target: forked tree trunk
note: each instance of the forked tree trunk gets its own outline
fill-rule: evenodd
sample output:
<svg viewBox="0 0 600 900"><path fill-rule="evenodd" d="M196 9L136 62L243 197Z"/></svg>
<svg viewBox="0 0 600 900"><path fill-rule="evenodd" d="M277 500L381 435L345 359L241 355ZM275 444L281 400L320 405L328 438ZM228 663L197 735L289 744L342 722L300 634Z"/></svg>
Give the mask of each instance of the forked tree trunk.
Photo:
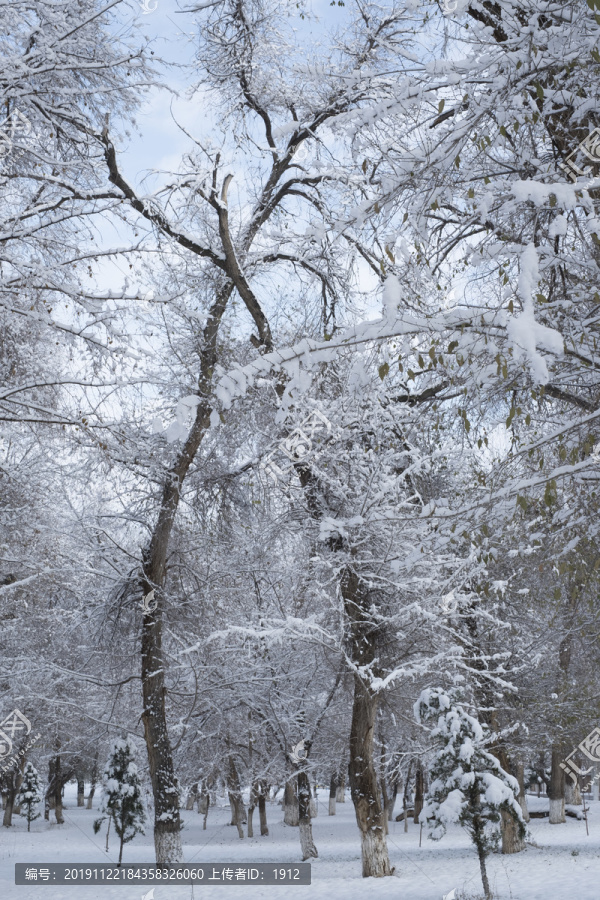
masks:
<svg viewBox="0 0 600 900"><path fill-rule="evenodd" d="M300 771L297 778L298 782L298 799L300 842L303 861L312 858L318 858L318 853L313 840L311 819L310 812L310 803L311 799L309 779L305 771Z"/></svg>
<svg viewBox="0 0 600 900"><path fill-rule="evenodd" d="M554 744L552 748L551 775L548 790L550 809L549 820L550 824L560 824L565 822L565 783L564 770L559 766L563 759L563 755L561 749L558 745Z"/></svg>
<svg viewBox="0 0 600 900"><path fill-rule="evenodd" d="M295 779L286 781L284 789L284 824L295 827L299 825L299 809L297 793Z"/></svg>
<svg viewBox="0 0 600 900"><path fill-rule="evenodd" d="M217 359L217 341L220 323L233 290L233 282L228 281L221 284L203 330L203 345L201 353L198 392L199 401L192 427L174 463L165 477L159 512L149 543L142 553L143 566L140 584L144 597L154 591L155 610L143 614L141 646L141 671L144 730L154 802L154 840L157 866L182 862L181 823L172 752L167 726L165 704L166 691L165 668L162 646L163 620L165 598L164 591L169 544L184 482L210 424L211 408L209 402L213 372ZM113 147L106 145L106 155L113 182L121 187Z"/></svg>
<svg viewBox="0 0 600 900"><path fill-rule="evenodd" d="M329 804L328 813L331 817L336 814L336 801L337 781L337 777L336 773L332 773L330 781L329 800Z"/></svg>

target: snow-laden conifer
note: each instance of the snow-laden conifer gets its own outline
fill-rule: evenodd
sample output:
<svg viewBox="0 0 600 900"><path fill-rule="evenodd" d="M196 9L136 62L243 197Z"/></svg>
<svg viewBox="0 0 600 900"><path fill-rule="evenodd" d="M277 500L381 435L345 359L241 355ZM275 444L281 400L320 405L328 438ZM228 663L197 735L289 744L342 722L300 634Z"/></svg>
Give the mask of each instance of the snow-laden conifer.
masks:
<svg viewBox="0 0 600 900"><path fill-rule="evenodd" d="M113 746L103 774L102 784L101 815L94 823L94 832L98 832L104 820L108 817L113 824L120 841L119 858L119 866L121 863L124 844L132 840L138 832L144 834L145 813L141 796L141 785L137 766L134 761L134 749L130 739L118 739Z"/></svg>
<svg viewBox="0 0 600 900"><path fill-rule="evenodd" d="M468 831L477 851L486 900L491 897L485 862L486 857L498 842L501 813L505 810L518 824L521 839L526 834L521 809L517 799L519 788L517 780L503 770L498 761L485 747L485 731L481 724L465 710L456 693L449 694L441 688L428 688L423 691L414 707L417 720L432 725L431 736L438 746L430 773L430 784L419 820L428 825L430 837L437 841L443 837L449 824L458 823Z"/></svg>
<svg viewBox="0 0 600 900"><path fill-rule="evenodd" d="M41 802L42 798L38 772L30 761L25 766L23 776L23 780L16 801L18 806L24 809L24 814L27 820L27 830L30 831L31 822L40 817L40 813L36 811L37 805Z"/></svg>

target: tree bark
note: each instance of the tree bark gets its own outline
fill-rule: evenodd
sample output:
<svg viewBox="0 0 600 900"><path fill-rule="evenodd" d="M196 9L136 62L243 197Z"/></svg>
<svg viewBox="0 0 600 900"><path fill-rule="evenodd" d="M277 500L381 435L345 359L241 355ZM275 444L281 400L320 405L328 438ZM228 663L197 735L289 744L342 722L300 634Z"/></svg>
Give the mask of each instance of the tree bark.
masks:
<svg viewBox="0 0 600 900"><path fill-rule="evenodd" d="M379 697L355 674L354 679L354 695L350 741L349 780L356 818L361 836L362 877L380 877L392 874L386 843L384 815L379 799L377 777L373 763L373 736Z"/></svg>
<svg viewBox="0 0 600 900"><path fill-rule="evenodd" d="M565 780L565 804L578 806L582 806L582 799L579 784L573 784L572 780Z"/></svg>
<svg viewBox="0 0 600 900"><path fill-rule="evenodd" d="M389 832L388 824L389 818L389 800L387 792L387 786L383 775L380 780L381 790L382 805L384 821L384 827L386 836Z"/></svg>
<svg viewBox="0 0 600 900"><path fill-rule="evenodd" d="M311 801L309 780L306 772L301 770L298 774L297 778L298 784L298 804L299 818L300 840L302 856L302 860L304 861L310 858L318 858L318 853L313 840L311 819L310 812L310 801Z"/></svg>
<svg viewBox="0 0 600 900"><path fill-rule="evenodd" d="M502 809L501 814L502 854L512 854L520 852L524 849L524 841L519 835L519 829L518 824L510 814Z"/></svg>
<svg viewBox="0 0 600 900"><path fill-rule="evenodd" d="M346 771L342 768L338 774L337 780L336 797L336 803L345 803Z"/></svg>
<svg viewBox="0 0 600 900"><path fill-rule="evenodd" d="M415 779L414 815L413 820L415 824L419 824L419 816L423 806L423 770L420 760L417 764Z"/></svg>
<svg viewBox="0 0 600 900"><path fill-rule="evenodd" d="M4 808L3 821L3 826L8 828L12 826L12 818L15 798L17 790L12 783L6 793L6 804Z"/></svg>
<svg viewBox="0 0 600 900"><path fill-rule="evenodd" d="M337 780L337 773L332 773L330 781L329 798L329 804L328 813L331 817L336 814L336 802Z"/></svg>
<svg viewBox="0 0 600 900"><path fill-rule="evenodd" d="M362 877L380 877L392 874L388 853L385 832L386 825L384 812L381 806L373 753L374 734L379 698L377 693L355 673L354 678L354 692L350 740L350 760L348 770L351 793L357 822L361 836ZM349 566L342 577L341 588L347 621L350 627L352 661L359 667L374 667L376 652L376 636L375 627L370 620L368 593L361 584L358 574Z"/></svg>
<svg viewBox="0 0 600 900"><path fill-rule="evenodd" d="M195 802L198 802L198 811L200 811L199 804L200 803L198 790L199 786L198 781L189 788L186 804L186 810L188 811L193 810Z"/></svg>
<svg viewBox="0 0 600 900"><path fill-rule="evenodd" d="M211 409L208 400L214 367L217 359L217 337L220 323L233 288L232 282L227 282L219 289L203 332L204 340L198 389L199 402L192 428L164 484L159 513L149 544L142 554L143 560L141 586L144 597L153 590L157 608L143 616L141 648L142 667L143 722L155 808L154 835L156 862L159 866L183 861L178 791L176 786L172 750L167 727L165 704L166 689L162 639L168 547L184 481L210 423Z"/></svg>
<svg viewBox="0 0 600 900"><path fill-rule="evenodd" d="M480 843L478 843L477 848L480 870L484 892L485 900L491 900L492 897L490 888L486 869L485 854Z"/></svg>
<svg viewBox="0 0 600 900"><path fill-rule="evenodd" d="M299 825L299 806L295 781L290 779L286 783L284 789L284 824L295 827Z"/></svg>
<svg viewBox="0 0 600 900"><path fill-rule="evenodd" d="M84 777L77 775L77 807L85 807L85 786Z"/></svg>
<svg viewBox="0 0 600 900"><path fill-rule="evenodd" d="M237 827L239 838L244 839L243 825L247 820L246 813L243 801L239 777L233 756L230 752L229 756L227 776L228 791L232 814L232 823Z"/></svg>
<svg viewBox="0 0 600 900"><path fill-rule="evenodd" d="M256 782L253 781L250 792L250 798L247 816L247 834L248 838L253 837L253 815L257 802L257 789Z"/></svg>
<svg viewBox="0 0 600 900"><path fill-rule="evenodd" d="M551 775L548 790L550 809L549 820L550 824L560 824L565 822L565 779L564 770L559 766L563 759L562 749L555 743L552 748Z"/></svg>
<svg viewBox="0 0 600 900"><path fill-rule="evenodd" d="M96 785L98 778L98 751L96 750L92 767L91 776L91 783L90 790L87 801L87 809L90 810L93 808L93 800L95 792Z"/></svg>
<svg viewBox="0 0 600 900"><path fill-rule="evenodd" d="M261 782L258 798L260 828L261 836L268 836L269 832L267 821L266 804L266 800L268 793L268 786L263 782Z"/></svg>
<svg viewBox="0 0 600 900"><path fill-rule="evenodd" d="M393 813L397 796L398 790L398 782L397 778L395 778L392 785L392 789L390 798L389 798L387 814L388 822L393 820Z"/></svg>
<svg viewBox="0 0 600 900"><path fill-rule="evenodd" d="M522 762L517 763L517 779L519 783L519 791L518 800L522 810L523 818L526 823L530 822L530 817L528 808L527 797L524 780L524 766Z"/></svg>

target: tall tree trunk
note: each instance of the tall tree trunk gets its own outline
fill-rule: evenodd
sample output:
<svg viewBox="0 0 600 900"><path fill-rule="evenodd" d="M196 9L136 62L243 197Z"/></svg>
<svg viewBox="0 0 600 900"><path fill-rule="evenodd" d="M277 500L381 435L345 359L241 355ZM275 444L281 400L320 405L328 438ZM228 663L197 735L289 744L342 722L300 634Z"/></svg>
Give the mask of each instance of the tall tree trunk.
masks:
<svg viewBox="0 0 600 900"><path fill-rule="evenodd" d="M563 759L563 755L561 747L557 744L553 744L552 749L550 783L548 789L550 812L549 820L550 824L559 824L565 822L565 779L564 770L559 766Z"/></svg>
<svg viewBox="0 0 600 900"><path fill-rule="evenodd" d="M376 773L373 762L373 736L378 703L378 696L355 674L354 679L354 696L350 740L349 780L356 818L361 837L362 871L363 877L380 877L392 874L386 843L384 815L380 804Z"/></svg>
<svg viewBox="0 0 600 900"><path fill-rule="evenodd" d="M295 779L291 779L285 782L284 791L284 798L283 802L284 808L284 824L295 827L299 825L299 807Z"/></svg>
<svg viewBox="0 0 600 900"><path fill-rule="evenodd" d="M345 803L346 772L346 768L341 768L338 774L337 780L336 797L336 803Z"/></svg>
<svg viewBox="0 0 600 900"><path fill-rule="evenodd" d="M214 367L217 360L217 339L220 323L233 288L232 282L226 282L218 291L204 328L198 389L199 402L191 430L175 462L165 478L160 508L149 544L142 554L143 562L141 586L144 597L154 591L156 609L143 615L141 647L141 672L143 703L143 720L155 809L154 824L154 840L157 865L182 862L181 823L171 744L168 734L165 705L165 663L162 647L163 620L165 597L164 591L169 543L184 481L209 426L211 409L208 400Z"/></svg>
<svg viewBox="0 0 600 900"><path fill-rule="evenodd" d="M328 813L331 817L336 814L336 802L337 780L337 773L332 773L330 781L329 798L329 804Z"/></svg>
<svg viewBox="0 0 600 900"><path fill-rule="evenodd" d="M318 858L318 853L313 840L311 819L310 812L310 800L311 800L309 779L305 771L301 770L298 774L297 778L298 782L298 799L300 842L303 861L310 858Z"/></svg>
<svg viewBox="0 0 600 900"><path fill-rule="evenodd" d="M348 770L351 793L357 822L361 836L362 877L380 877L392 874L388 853L385 832L386 825L384 813L381 806L374 760L373 744L379 696L356 672L354 678L354 692L350 739L350 760ZM370 598L358 575L352 568L348 567L342 577L341 590L344 601L346 618L350 628L352 661L358 667L375 667L376 645L376 634L370 613Z"/></svg>
<svg viewBox="0 0 600 900"><path fill-rule="evenodd" d="M414 814L413 819L415 824L419 824L419 816L423 807L423 771L421 761L418 761L416 769L415 782Z"/></svg>

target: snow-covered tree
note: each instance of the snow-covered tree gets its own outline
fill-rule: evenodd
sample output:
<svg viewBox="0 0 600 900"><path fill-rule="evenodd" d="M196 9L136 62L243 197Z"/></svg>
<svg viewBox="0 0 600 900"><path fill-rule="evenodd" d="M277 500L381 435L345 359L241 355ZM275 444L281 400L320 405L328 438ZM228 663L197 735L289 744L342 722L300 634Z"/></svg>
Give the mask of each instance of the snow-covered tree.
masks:
<svg viewBox="0 0 600 900"><path fill-rule="evenodd" d="M517 780L503 770L497 760L485 747L485 731L477 720L467 712L456 696L439 688L426 688L415 705L415 714L419 722L432 723L431 736L439 745L431 770L431 780L419 821L428 825L430 837L437 841L443 837L449 824L458 823L467 830L477 850L486 900L491 897L485 862L486 857L497 843L502 810L518 821L522 837L525 831L521 809L517 799L519 788Z"/></svg>
<svg viewBox="0 0 600 900"><path fill-rule="evenodd" d="M41 803L42 797L39 781L39 776L37 771L31 762L27 762L23 774L23 778L17 799L17 805L24 809L24 813L27 820L27 830L30 831L31 822L40 817L40 813L36 811L37 804Z"/></svg>
<svg viewBox="0 0 600 900"><path fill-rule="evenodd" d="M110 817L120 841L119 860L118 864L121 864L124 844L132 840L137 833L144 833L145 812L142 801L140 780L137 766L134 761L134 746L128 738L117 740L113 746L103 776L102 786L103 790L100 810L102 814L94 823L94 832L98 832L104 820Z"/></svg>

